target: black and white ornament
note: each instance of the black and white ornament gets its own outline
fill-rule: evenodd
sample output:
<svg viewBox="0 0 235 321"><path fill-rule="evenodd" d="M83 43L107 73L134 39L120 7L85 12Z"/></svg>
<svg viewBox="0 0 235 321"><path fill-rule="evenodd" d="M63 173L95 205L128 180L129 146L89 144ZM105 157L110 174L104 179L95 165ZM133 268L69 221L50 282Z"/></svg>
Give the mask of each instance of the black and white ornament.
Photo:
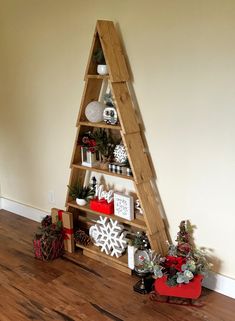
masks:
<svg viewBox="0 0 235 321"><path fill-rule="evenodd" d="M127 162L128 158L126 150L123 144L119 144L118 146L117 144L114 150L114 158L117 163L125 164Z"/></svg>

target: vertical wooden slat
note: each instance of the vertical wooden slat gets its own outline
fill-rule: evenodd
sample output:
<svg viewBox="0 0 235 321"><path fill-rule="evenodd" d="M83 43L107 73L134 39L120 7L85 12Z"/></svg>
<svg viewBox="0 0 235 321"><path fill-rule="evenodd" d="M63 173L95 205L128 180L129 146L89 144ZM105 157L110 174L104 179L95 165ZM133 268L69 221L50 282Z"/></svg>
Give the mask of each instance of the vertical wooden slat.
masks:
<svg viewBox="0 0 235 321"><path fill-rule="evenodd" d="M123 133L132 133L140 131L140 130L135 112L127 84L125 82L122 82L118 83L111 83L110 85L113 95L114 96L120 123L122 128Z"/></svg>
<svg viewBox="0 0 235 321"><path fill-rule="evenodd" d="M78 126L74 143L74 147L73 149L70 165L70 169L72 166L72 164L78 163L77 162L80 158L80 153L78 145L78 139L80 131L80 126Z"/></svg>
<svg viewBox="0 0 235 321"><path fill-rule="evenodd" d="M87 65L85 75L85 80L88 75L93 75L97 74L97 64L93 58L94 52L99 48L101 48L101 46L98 34L96 29L94 34L92 43L90 51Z"/></svg>
<svg viewBox="0 0 235 321"><path fill-rule="evenodd" d="M79 121L86 121L87 119L85 115L85 109L88 103L92 101L97 101L99 98L101 87L102 87L103 79L98 79L88 78L86 81L84 90L82 98L79 112L77 122L77 126L79 125Z"/></svg>
<svg viewBox="0 0 235 321"><path fill-rule="evenodd" d="M128 155L128 159L132 169L135 182L138 183L145 181L149 181L153 176L153 175L148 159L147 155L145 152L145 148L139 131L136 133L131 133L126 135L122 133L122 139Z"/></svg>
<svg viewBox="0 0 235 321"><path fill-rule="evenodd" d="M120 41L113 22L111 21L104 21L98 20L96 26L100 40L102 48L109 71L109 75L112 82L116 82L127 81L129 80L129 75L122 47L121 46Z"/></svg>
<svg viewBox="0 0 235 321"><path fill-rule="evenodd" d="M148 233L152 249L156 250L160 252L165 255L168 249L167 239L168 239L162 217L160 212L158 203L150 180L149 182L144 182L139 184L135 184L136 191L142 207L146 224L147 225Z"/></svg>
<svg viewBox="0 0 235 321"><path fill-rule="evenodd" d="M79 169L73 167L71 170L69 182L68 186L73 186L77 184L78 181L82 186L84 183L84 181L86 172L84 171L79 171ZM69 190L67 190L66 205L64 206L67 206L67 203L72 200L70 196L69 195Z"/></svg>

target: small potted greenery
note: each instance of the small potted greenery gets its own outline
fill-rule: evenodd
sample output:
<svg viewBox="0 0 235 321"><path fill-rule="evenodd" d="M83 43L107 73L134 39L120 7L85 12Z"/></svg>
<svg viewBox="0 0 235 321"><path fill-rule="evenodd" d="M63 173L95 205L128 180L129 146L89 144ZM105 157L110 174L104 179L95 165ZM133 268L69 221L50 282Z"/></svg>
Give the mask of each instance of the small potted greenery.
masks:
<svg viewBox="0 0 235 321"><path fill-rule="evenodd" d="M88 200L94 196L94 190L92 187L88 186L83 186L78 182L76 185L72 186L68 186L69 191L69 195L71 196L73 200L76 200L76 203L81 206L83 206L87 204Z"/></svg>
<svg viewBox="0 0 235 321"><path fill-rule="evenodd" d="M104 75L108 74L108 69L106 64L105 59L103 52L101 48L98 48L94 53L93 57L97 64L97 73L100 75Z"/></svg>

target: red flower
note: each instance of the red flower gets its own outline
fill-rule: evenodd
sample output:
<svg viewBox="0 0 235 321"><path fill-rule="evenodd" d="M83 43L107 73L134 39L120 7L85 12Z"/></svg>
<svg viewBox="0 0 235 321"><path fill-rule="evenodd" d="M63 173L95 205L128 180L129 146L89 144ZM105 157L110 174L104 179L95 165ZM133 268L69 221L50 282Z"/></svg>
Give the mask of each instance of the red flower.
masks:
<svg viewBox="0 0 235 321"><path fill-rule="evenodd" d="M88 149L91 153L95 153L95 149L93 147L89 147L89 149Z"/></svg>
<svg viewBox="0 0 235 321"><path fill-rule="evenodd" d="M96 146L96 141L93 139L92 138L89 142L89 146L92 147Z"/></svg>
<svg viewBox="0 0 235 321"><path fill-rule="evenodd" d="M179 271L181 271L181 269L182 265L186 263L186 259L182 257L166 256L166 260L165 260L164 264L166 268L173 268Z"/></svg>

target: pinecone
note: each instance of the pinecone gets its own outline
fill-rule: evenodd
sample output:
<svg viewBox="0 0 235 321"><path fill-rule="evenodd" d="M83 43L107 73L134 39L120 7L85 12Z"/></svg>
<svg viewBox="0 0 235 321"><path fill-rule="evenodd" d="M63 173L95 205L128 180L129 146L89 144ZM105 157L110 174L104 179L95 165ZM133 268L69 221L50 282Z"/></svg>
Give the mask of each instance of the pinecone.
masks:
<svg viewBox="0 0 235 321"><path fill-rule="evenodd" d="M81 230L79 230L75 232L74 236L75 242L77 242L81 244L82 245L87 246L91 243L91 239L89 235L87 235L85 231Z"/></svg>

